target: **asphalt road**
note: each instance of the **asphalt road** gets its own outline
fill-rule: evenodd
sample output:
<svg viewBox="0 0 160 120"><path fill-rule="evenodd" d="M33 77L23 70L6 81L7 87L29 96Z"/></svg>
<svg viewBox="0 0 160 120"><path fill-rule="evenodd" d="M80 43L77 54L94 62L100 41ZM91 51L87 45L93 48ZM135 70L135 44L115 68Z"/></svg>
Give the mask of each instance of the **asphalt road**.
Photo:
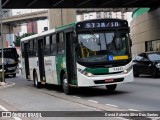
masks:
<svg viewBox="0 0 160 120"><path fill-rule="evenodd" d="M107 92L105 87L90 88L86 88L83 92L79 92L77 95L84 99L90 99L98 102L99 103L106 104L117 107L130 110L147 111L160 111L160 78L158 78L154 79L149 76L142 76L138 78L135 78L135 81L131 83L121 84L119 84L114 92L110 93Z"/></svg>
<svg viewBox="0 0 160 120"><path fill-rule="evenodd" d="M85 100L83 100L75 96L68 96L63 93L61 87L54 86L49 84L46 88L38 89L33 86L33 81L28 81L24 79L23 79L21 75L17 75L16 79L11 77L5 79L7 83L12 82L16 83L14 84L16 85L6 88L0 89L0 111L52 111L60 111L54 114L50 114L51 116L53 115L53 117L33 118L22 118L24 119L18 118L3 118L5 117L0 118L0 120L31 120L55 120L53 119L60 120L82 120L81 116L83 116L83 114L77 112L73 114L72 112L77 111L102 111L102 107L96 107L95 103ZM102 112L97 112L96 114L101 116L97 118L95 114L90 113L89 115L91 115L88 117L83 117L84 120L98 120L96 119L102 120L106 120L105 114L101 113ZM124 118L116 117L107 117L107 119L112 120L124 120ZM62 117L54 117L54 115L58 115L58 114ZM64 114L62 111L69 111L69 113L64 112ZM71 116L74 115L76 116L76 118ZM102 116L100 115L104 115L104 117Z"/></svg>
<svg viewBox="0 0 160 120"><path fill-rule="evenodd" d="M133 111L160 111L160 97L159 93L160 89L160 78L158 78L154 79L149 76L142 76L138 78L135 78L135 81L131 83L122 84L118 85L117 90L111 93L107 92L105 87L84 88L74 89L77 91L71 96L77 99L81 99L86 101L91 102L94 104L101 104L101 105L119 109L120 108L121 109ZM24 79L23 79L21 75L19 75L15 78L10 77L5 79L8 82L14 82L15 86L5 89L1 90L0 95L0 99L1 103L3 102L5 103L1 105L5 105L7 104L8 109L13 110L27 110L40 111L38 110L45 111L69 111L97 111L96 107L92 107L85 105L81 104L77 104L76 102L69 101L63 98L67 97L67 96L63 94L61 87L56 86L52 85L48 85L47 87L40 89L36 89L33 85L33 81L28 81ZM57 96L51 94L56 92ZM105 118L101 117L100 120ZM64 95L59 97L58 95ZM76 119L80 119L82 118L78 118ZM114 118L110 118L111 120Z"/></svg>

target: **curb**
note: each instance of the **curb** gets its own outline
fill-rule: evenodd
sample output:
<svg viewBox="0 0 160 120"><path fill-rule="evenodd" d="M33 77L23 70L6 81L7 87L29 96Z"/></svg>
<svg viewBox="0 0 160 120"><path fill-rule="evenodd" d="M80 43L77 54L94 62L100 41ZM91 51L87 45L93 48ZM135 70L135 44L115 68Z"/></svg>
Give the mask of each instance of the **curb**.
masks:
<svg viewBox="0 0 160 120"><path fill-rule="evenodd" d="M0 85L0 89L2 89L14 86L16 84L12 82L8 82L6 83L4 84L6 85Z"/></svg>

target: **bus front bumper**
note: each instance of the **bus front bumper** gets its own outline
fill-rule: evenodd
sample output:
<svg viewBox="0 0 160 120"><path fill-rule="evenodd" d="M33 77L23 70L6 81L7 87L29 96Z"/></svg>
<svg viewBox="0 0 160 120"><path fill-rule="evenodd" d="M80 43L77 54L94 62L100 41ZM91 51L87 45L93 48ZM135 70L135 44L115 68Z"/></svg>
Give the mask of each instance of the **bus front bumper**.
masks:
<svg viewBox="0 0 160 120"><path fill-rule="evenodd" d="M133 70L132 70L126 74L121 73L119 74L102 75L97 75L93 77L88 77L84 75L79 72L78 73L78 78L77 76L78 82L78 86L81 87L97 86L107 85L116 84L125 83L134 81L133 72Z"/></svg>

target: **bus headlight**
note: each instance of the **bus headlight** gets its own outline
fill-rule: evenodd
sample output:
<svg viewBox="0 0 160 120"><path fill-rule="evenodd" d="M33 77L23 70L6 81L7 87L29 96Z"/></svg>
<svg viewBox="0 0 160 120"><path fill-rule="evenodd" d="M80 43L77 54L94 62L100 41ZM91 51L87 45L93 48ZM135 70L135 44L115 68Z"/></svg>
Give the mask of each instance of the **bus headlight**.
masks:
<svg viewBox="0 0 160 120"><path fill-rule="evenodd" d="M126 74L130 72L132 68L132 64L130 67L123 71L123 74Z"/></svg>
<svg viewBox="0 0 160 120"><path fill-rule="evenodd" d="M93 74L85 71L79 68L78 67L78 71L84 75L88 77L92 77L93 75Z"/></svg>

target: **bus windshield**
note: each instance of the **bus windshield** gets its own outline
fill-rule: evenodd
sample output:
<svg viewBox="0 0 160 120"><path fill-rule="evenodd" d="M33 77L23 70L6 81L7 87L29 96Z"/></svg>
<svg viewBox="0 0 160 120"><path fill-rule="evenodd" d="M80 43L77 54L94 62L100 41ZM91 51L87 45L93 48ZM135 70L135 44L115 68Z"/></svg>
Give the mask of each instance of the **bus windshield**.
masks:
<svg viewBox="0 0 160 120"><path fill-rule="evenodd" d="M101 62L113 60L118 60L113 58L115 57L118 56L127 56L124 58L129 59L127 58L131 55L130 48L129 40L129 35L128 31L112 31L108 32L104 31L106 32L88 33L82 33L78 34L78 43L76 49L76 50L78 61L87 62Z"/></svg>

